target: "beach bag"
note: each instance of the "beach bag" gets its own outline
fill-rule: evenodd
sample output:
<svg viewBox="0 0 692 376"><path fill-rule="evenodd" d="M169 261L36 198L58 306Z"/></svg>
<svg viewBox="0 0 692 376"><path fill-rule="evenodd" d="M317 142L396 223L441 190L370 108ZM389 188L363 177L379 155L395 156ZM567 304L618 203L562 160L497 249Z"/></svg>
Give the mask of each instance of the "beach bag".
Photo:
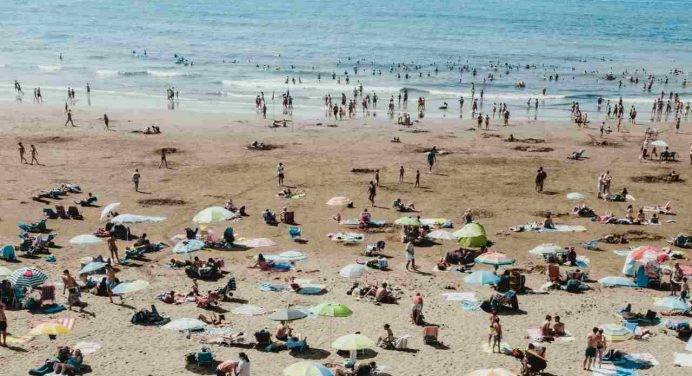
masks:
<svg viewBox="0 0 692 376"><path fill-rule="evenodd" d="M408 349L408 340L409 336L403 336L398 338L397 338L394 344L395 349L399 350L403 350Z"/></svg>

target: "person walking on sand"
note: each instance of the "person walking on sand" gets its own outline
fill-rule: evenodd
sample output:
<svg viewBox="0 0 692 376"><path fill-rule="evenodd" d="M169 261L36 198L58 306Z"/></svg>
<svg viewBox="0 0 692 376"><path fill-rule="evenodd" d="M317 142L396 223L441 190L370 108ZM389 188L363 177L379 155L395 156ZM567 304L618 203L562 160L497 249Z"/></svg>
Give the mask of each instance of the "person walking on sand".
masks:
<svg viewBox="0 0 692 376"><path fill-rule="evenodd" d="M405 266L406 270L410 271L411 270L416 270L415 259L415 251L414 246L412 241L410 241L406 244L405 249L406 264Z"/></svg>
<svg viewBox="0 0 692 376"><path fill-rule="evenodd" d="M5 311L5 306L4 304L0 302L0 346L5 347L7 347L7 338L8 320Z"/></svg>
<svg viewBox="0 0 692 376"><path fill-rule="evenodd" d="M547 179L547 174L543 168L544 167L540 166L537 171L535 179L535 186L536 192L541 193L543 192L544 184L546 177Z"/></svg>
<svg viewBox="0 0 692 376"><path fill-rule="evenodd" d="M403 166L404 165L401 165L399 171L399 177L398 181L399 183L403 183L404 182L404 178L405 170Z"/></svg>
<svg viewBox="0 0 692 376"><path fill-rule="evenodd" d="M110 253L111 260L116 263L120 264L120 261L118 252L118 248L116 243L116 239L114 235L110 235L107 241L107 245Z"/></svg>
<svg viewBox="0 0 692 376"><path fill-rule="evenodd" d="M68 294L68 309L71 310L74 305L80 306L80 312L83 308L80 300L79 287L75 279L70 274L69 270L64 270L62 278L63 286L63 296L67 290Z"/></svg>
<svg viewBox="0 0 692 376"><path fill-rule="evenodd" d="M283 186L284 185L285 169L284 165L280 161L277 167L277 174L278 184L279 186Z"/></svg>
<svg viewBox="0 0 692 376"><path fill-rule="evenodd" d="M25 157L26 150L22 143L23 142L18 142L18 148L20 159L20 163L23 163L28 164L28 162Z"/></svg>
<svg viewBox="0 0 692 376"><path fill-rule="evenodd" d="M587 346L585 352L585 357L583 363L583 369L589 371L594 363L597 353L597 348L599 341L598 334L599 330L596 326L592 329L592 333L587 336Z"/></svg>
<svg viewBox="0 0 692 376"><path fill-rule="evenodd" d="M496 316L493 321L492 327L493 333L492 347L491 352L494 353L495 351L496 346L498 350L498 353L502 353L501 352L502 328L500 324L500 319Z"/></svg>
<svg viewBox="0 0 692 376"><path fill-rule="evenodd" d="M41 165L40 164L37 158L38 153L37 150L33 144L31 144L30 147L31 159L30 164L33 165L35 160L37 165Z"/></svg>
<svg viewBox="0 0 692 376"><path fill-rule="evenodd" d="M375 202L376 192L377 191L375 183L372 181L371 180L368 189L368 199L371 203L372 208L373 207L375 206Z"/></svg>
<svg viewBox="0 0 692 376"><path fill-rule="evenodd" d="M420 171L418 170L416 170L415 181L414 187L416 188L420 187Z"/></svg>
<svg viewBox="0 0 692 376"><path fill-rule="evenodd" d="M72 114L71 109L67 109L67 119L64 125L66 127L69 122L72 126L72 127L76 127L76 126L73 121L72 116Z"/></svg>
<svg viewBox="0 0 692 376"><path fill-rule="evenodd" d="M161 155L160 153L161 158L159 166L159 168L161 168L165 166L165 168L168 168L167 157L167 150L166 148L162 148L161 151Z"/></svg>
<svg viewBox="0 0 692 376"><path fill-rule="evenodd" d="M432 172L433 165L435 164L436 160L437 151L436 146L432 146L434 147L428 152L427 157L427 161L429 169L429 172Z"/></svg>
<svg viewBox="0 0 692 376"><path fill-rule="evenodd" d="M139 192L139 187L141 176L137 168L135 171L132 176L132 181L134 185L135 192Z"/></svg>
<svg viewBox="0 0 692 376"><path fill-rule="evenodd" d="M375 169L374 179L376 186L379 187L380 185L380 171L378 168L376 171Z"/></svg>
<svg viewBox="0 0 692 376"><path fill-rule="evenodd" d="M104 112L103 118L105 129L106 130L110 130L109 127L109 117Z"/></svg>

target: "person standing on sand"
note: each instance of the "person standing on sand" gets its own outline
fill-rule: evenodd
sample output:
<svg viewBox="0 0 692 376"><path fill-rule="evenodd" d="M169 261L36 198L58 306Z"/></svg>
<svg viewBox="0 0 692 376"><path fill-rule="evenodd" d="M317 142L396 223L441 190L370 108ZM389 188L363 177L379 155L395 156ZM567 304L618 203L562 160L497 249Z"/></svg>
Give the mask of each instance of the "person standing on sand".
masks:
<svg viewBox="0 0 692 376"><path fill-rule="evenodd" d="M538 168L535 179L535 186L536 192L541 193L543 192L544 184L545 179L547 178L547 174L544 170L542 166Z"/></svg>
<svg viewBox="0 0 692 376"><path fill-rule="evenodd" d="M80 307L80 311L84 310L80 301L79 287L75 279L70 275L69 270L64 270L62 278L63 286L63 296L67 290L68 294L68 309L71 310L73 306L77 305Z"/></svg>
<svg viewBox="0 0 692 376"><path fill-rule="evenodd" d="M18 149L20 157L20 163L23 163L28 164L28 162L25 157L25 148L22 143L23 142L18 142Z"/></svg>
<svg viewBox="0 0 692 376"><path fill-rule="evenodd" d="M432 169L436 161L437 150L435 145L428 153L427 156L427 161L429 169L429 172L432 172Z"/></svg>
<svg viewBox="0 0 692 376"><path fill-rule="evenodd" d="M41 165L40 164L37 158L37 151L34 145L32 143L30 146L31 159L30 164L33 165L35 160L37 165Z"/></svg>
<svg viewBox="0 0 692 376"><path fill-rule="evenodd" d="M104 123L105 127L106 130L110 130L109 127L109 119L107 115L107 114L104 113L103 118Z"/></svg>
<svg viewBox="0 0 692 376"><path fill-rule="evenodd" d="M277 167L277 174L278 184L279 186L283 186L284 185L285 169L284 165L280 161Z"/></svg>
<svg viewBox="0 0 692 376"><path fill-rule="evenodd" d="M379 170L378 168L375 172L374 177L375 180L375 184L378 188L380 185L380 175Z"/></svg>
<svg viewBox="0 0 692 376"><path fill-rule="evenodd" d="M141 176L137 168L135 171L132 176L132 181L134 185L135 192L139 192L139 187Z"/></svg>
<svg viewBox="0 0 692 376"><path fill-rule="evenodd" d="M399 177L398 181L399 183L403 183L404 182L404 178L405 170L403 166L404 165L401 165L399 171Z"/></svg>
<svg viewBox="0 0 692 376"><path fill-rule="evenodd" d="M73 126L71 127L76 127L74 123L72 118L72 114L71 109L67 109L67 115L67 119L64 125L65 127L69 123ZM66 107L67 108L67 104Z"/></svg>
<svg viewBox="0 0 692 376"><path fill-rule="evenodd" d="M411 270L416 270L415 259L415 251L414 246L412 241L410 241L406 244L405 249L406 264L405 266L406 270L410 271Z"/></svg>
<svg viewBox="0 0 692 376"><path fill-rule="evenodd" d="M420 171L418 170L416 170L415 182L414 187L416 188L420 187Z"/></svg>
<svg viewBox="0 0 692 376"><path fill-rule="evenodd" d="M371 180L368 189L368 195L369 193L368 199L371 203L371 206L374 207L375 205L374 201L376 196L376 186L374 182L372 181Z"/></svg>
<svg viewBox="0 0 692 376"><path fill-rule="evenodd" d="M5 305L2 303L0 303L0 346L5 347L7 347L7 335L8 321L7 317L5 313Z"/></svg>
<svg viewBox="0 0 692 376"><path fill-rule="evenodd" d="M501 352L502 328L500 324L500 320L499 317L495 316L492 325L493 334L492 347L491 352L494 353L495 351L495 347L497 347L498 351L498 353L502 353Z"/></svg>
<svg viewBox="0 0 692 376"><path fill-rule="evenodd" d="M162 148L161 151L161 158L159 166L159 168L161 168L165 166L165 168L168 168L167 158L166 153L167 155L167 150L166 148Z"/></svg>
<svg viewBox="0 0 692 376"><path fill-rule="evenodd" d="M110 253L111 260L114 262L120 263L118 252L118 248L116 243L116 239L114 235L109 236L109 237L107 241L107 245Z"/></svg>
<svg viewBox="0 0 692 376"><path fill-rule="evenodd" d="M599 340L598 333L599 329L595 327L592 330L592 334L587 335L587 346L585 352L585 357L583 363L583 369L589 371L594 363L597 353L597 348Z"/></svg>

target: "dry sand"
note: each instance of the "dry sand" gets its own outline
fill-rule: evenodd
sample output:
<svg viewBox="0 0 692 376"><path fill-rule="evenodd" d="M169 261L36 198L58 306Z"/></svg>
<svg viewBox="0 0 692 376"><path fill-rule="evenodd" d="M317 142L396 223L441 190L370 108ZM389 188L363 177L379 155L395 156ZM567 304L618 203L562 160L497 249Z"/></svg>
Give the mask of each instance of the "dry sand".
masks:
<svg viewBox="0 0 692 376"><path fill-rule="evenodd" d="M447 285L489 297L491 289L464 285L462 273L432 271L436 260L454 244L416 248L420 273L405 272L403 249L396 230L366 234L366 243L386 239L392 271L371 273L370 281L387 281L403 291L400 304L376 306L344 294L351 282L338 277L339 268L357 259L364 246L342 246L327 239L327 233L345 229L330 219L338 210L324 204L331 196L344 195L353 198L356 208L343 210L344 218L355 218L367 204L367 184L373 174L351 174L353 168L380 169L382 180L372 217L393 221L401 215L390 207L396 197L415 202L423 217L451 218L458 229L463 210L472 208L496 245L492 247L517 258L520 267L541 262L526 251L544 242L578 246L584 241L610 233L640 230L659 240L632 241L627 247L647 244L666 246L664 239L692 229L690 183L692 172L687 157L691 134L676 135L665 126L664 138L683 156L683 162L664 164L637 161L644 126L606 137L617 146L597 147L588 144L598 131L577 130L573 125L532 122L490 131L488 138L466 129L473 126L470 120L424 120L415 127L428 132L412 133L380 120L338 122L336 127L301 124L271 130L258 118L235 120L224 116L173 111L108 111L115 131L105 132L99 118L104 110L75 108L74 118L79 128L63 127L64 113L57 107L10 104L0 115L2 178L0 182L0 243L16 243L16 222L40 219L43 205L29 198L40 190L70 181L99 196L99 204L122 202L121 212L167 216L162 224L132 226L136 233L146 232L152 240L168 242L188 224L195 212L211 205L222 205L230 195L236 204L246 205L250 216L232 224L238 237L272 237L279 246L243 251L202 251L199 257L222 257L238 279L237 297L269 309L333 300L348 305L354 312L350 318L301 320L293 324L297 332L308 337L312 357L320 361L341 360L330 348L331 339L356 330L376 339L383 323L390 323L395 335L410 334L412 353L378 350L374 360L386 366L390 375L464 374L477 368L504 367L518 371L519 362L508 356L483 353L480 346L487 336L488 316L482 312L464 312L457 303L440 299ZM188 291L191 283L182 271L164 267L172 253L168 247L137 267L122 267L118 278L151 280L152 288L125 298L126 306L114 305L99 296L82 295L92 316L66 312L53 316L32 315L24 311L8 311L11 334L22 335L39 321L68 315L78 317L73 332L52 342L38 337L14 350L0 348L1 374L19 375L54 354L56 346L84 341L101 342L104 348L84 359L96 375L188 375L183 354L199 349L199 339L157 328L130 325L133 308L148 307L161 290ZM603 289L593 283L594 290L578 295L555 291L547 295L523 295L518 298L526 314L501 317L507 343L515 347L526 347L526 327L540 325L544 314L559 314L576 341L548 345L548 372L554 375L588 374L580 369L586 335L594 325L619 321L613 309L630 301L636 310L646 310L665 292L634 289ZM582 218L560 217L555 222L585 225L588 232L572 234L505 233L510 226L540 219L538 211L568 212L572 209L564 194L575 191L587 194L587 203L599 212L624 213L625 205L595 199L596 177L607 168L612 172L614 191L626 186L636 198L635 207L673 201L679 216L663 218L663 226L627 226L599 225ZM55 264L21 257L21 263L3 266L37 265L58 282L62 269L78 270L80 257L107 253L105 246L88 249L73 248L67 242L72 236L92 232L99 224L99 208L84 208L84 221L49 220L48 226L58 233ZM648 341L629 341L613 347L654 354L661 364L640 374L683 375L685 370L672 367L673 352L684 351L684 342L660 332ZM268 253L299 248L310 256L292 272L268 274L247 267L258 252ZM449 349L437 349L423 344L421 330L409 322L410 299L416 291L424 295L426 321L441 325L440 338ZM322 296L259 292L258 282L284 280L292 275L326 285L329 292ZM272 227L262 224L260 213L266 207L278 212L283 206L293 210L308 243L302 246L289 240L286 224ZM624 259L610 252L623 247L604 245L602 251L577 250L592 260L591 277L618 275ZM277 375L297 359L285 352L274 354L248 350L254 375ZM239 303L221 303L234 330L250 333L274 324L265 317L236 316L229 312ZM286 183L307 196L289 201L276 197L275 166L280 160L286 165ZM173 306L157 303L158 309L173 318L193 317L206 312L191 303ZM15 142L37 145L42 166L20 165ZM685 183L634 183L632 176L665 174L671 169L679 170ZM425 154L420 151L433 145L444 151L433 174L425 173ZM546 194L535 194L532 180L539 164L547 169ZM172 169L158 169L158 150L164 146L178 149L168 157ZM255 139L278 146L271 151L249 151L244 147ZM165 134L146 136L129 132L158 123ZM238 348L212 348L217 359L237 358ZM142 172L142 193L134 193L130 179L135 167ZM503 142L511 132L516 137L545 139L545 144ZM182 199L183 205L142 205L142 200ZM585 147L588 159L576 162L565 158L571 151ZM528 274L528 286L536 288L546 280L542 273ZM517 145L551 148L547 153L514 150ZM406 167L406 183L396 184L399 165ZM412 187L416 168L422 171L421 189ZM201 290L222 286L225 278L216 283L201 282ZM388 142L397 135L402 143ZM70 195L63 203L82 196Z"/></svg>

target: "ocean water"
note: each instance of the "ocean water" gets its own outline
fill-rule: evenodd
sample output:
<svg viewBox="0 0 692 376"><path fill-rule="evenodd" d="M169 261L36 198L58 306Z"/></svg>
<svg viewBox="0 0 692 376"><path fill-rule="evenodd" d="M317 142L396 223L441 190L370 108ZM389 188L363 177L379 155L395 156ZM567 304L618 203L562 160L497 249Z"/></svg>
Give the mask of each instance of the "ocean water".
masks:
<svg viewBox="0 0 692 376"><path fill-rule="evenodd" d="M488 112L494 102L506 102L515 117L535 116L525 110L528 98L540 98L539 119L567 120L571 101L578 101L587 112L594 111L598 96L613 100L623 97L626 107L633 105L644 115L659 92L678 92L687 102L692 92L692 83L683 88L683 80L692 81L692 27L689 17L692 1L598 0L541 0L507 1L496 0L370 1L265 0L260 2L205 0L2 0L0 10L0 100L16 100L12 82L19 79L25 92L23 102L31 103L33 87L41 87L46 103L64 105L67 87L77 88L77 106L168 108L165 92L170 86L181 92L176 110L187 110L255 114L254 97L263 91L269 104L269 115L280 116L279 96L288 91L293 98L295 118L324 118L324 95L351 96L354 88L362 83L364 93L379 95L378 116L383 117L388 100L408 87L410 98L426 97L427 117L459 117L458 98L465 97L464 116L470 112L472 84L477 98L484 90L484 112ZM651 72L666 83L657 81L649 94L640 87ZM491 68L492 63L519 65L520 69ZM630 84L625 78L632 74L640 78L640 84ZM459 72L459 65L467 65L478 73ZM176 54L195 64L176 64ZM602 79L609 72L619 77L612 82ZM545 79L556 72L561 78L556 82ZM527 84L522 90L513 85L520 79ZM450 103L448 111L436 110L444 102ZM93 90L86 99L85 86L88 81ZM671 75L673 69L683 70L683 74ZM483 81L491 72L496 79Z"/></svg>

